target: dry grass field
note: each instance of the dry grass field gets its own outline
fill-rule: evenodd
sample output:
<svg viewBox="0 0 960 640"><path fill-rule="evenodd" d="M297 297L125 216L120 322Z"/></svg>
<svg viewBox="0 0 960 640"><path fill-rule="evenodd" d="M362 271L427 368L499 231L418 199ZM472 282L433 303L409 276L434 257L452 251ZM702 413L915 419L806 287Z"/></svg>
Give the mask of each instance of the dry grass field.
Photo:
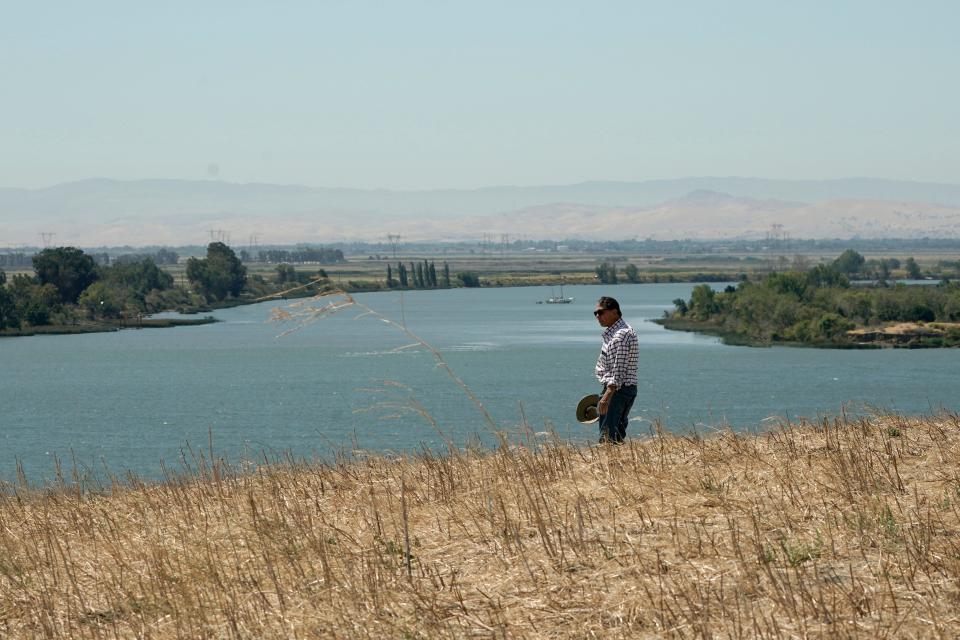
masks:
<svg viewBox="0 0 960 640"><path fill-rule="evenodd" d="M90 492L69 483L41 489L9 485L0 497L0 638L643 638L958 637L960 623L960 415L942 414L919 419L893 415L786 425L758 435L719 431L705 437L654 432L620 446L576 447L531 433L494 450L461 450L393 458L370 456L336 462L234 467L199 456L186 471L155 485L130 478Z"/></svg>

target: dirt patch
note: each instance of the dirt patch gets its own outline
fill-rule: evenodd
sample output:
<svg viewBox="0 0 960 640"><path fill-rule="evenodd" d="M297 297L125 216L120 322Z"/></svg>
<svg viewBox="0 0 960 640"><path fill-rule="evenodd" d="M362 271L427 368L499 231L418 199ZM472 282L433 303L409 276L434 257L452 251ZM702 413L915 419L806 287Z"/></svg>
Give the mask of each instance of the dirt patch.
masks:
<svg viewBox="0 0 960 640"><path fill-rule="evenodd" d="M894 344L899 344L926 338L938 338L945 337L951 333L960 332L960 323L946 323L942 322L926 323L903 322L877 327L864 327L848 331L847 335L852 339L861 343L875 342Z"/></svg>

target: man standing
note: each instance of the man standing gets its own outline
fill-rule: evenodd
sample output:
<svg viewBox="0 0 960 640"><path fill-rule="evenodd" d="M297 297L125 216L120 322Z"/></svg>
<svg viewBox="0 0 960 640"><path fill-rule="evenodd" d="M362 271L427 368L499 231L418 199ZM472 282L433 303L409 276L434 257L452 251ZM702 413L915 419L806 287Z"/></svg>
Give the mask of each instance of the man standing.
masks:
<svg viewBox="0 0 960 640"><path fill-rule="evenodd" d="M599 416L600 442L621 443L625 437L629 413L637 394L638 342L634 329L623 320L619 305L616 299L604 296L598 300L594 315L604 330L602 335L603 343L596 367L596 377L603 387L598 409Z"/></svg>

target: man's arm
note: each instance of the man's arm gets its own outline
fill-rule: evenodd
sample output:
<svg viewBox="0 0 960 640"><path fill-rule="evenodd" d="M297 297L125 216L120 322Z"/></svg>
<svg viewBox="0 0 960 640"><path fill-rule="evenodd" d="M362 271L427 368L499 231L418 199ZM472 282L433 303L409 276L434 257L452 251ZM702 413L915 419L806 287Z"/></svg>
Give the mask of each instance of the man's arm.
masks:
<svg viewBox="0 0 960 640"><path fill-rule="evenodd" d="M619 370L624 357L622 350L624 346L622 338L618 336L611 341L607 347L609 356L612 357L612 365L611 370L608 375L612 380L605 382L605 388L599 402L598 412L601 416L605 414L610 401L615 393L622 385L622 376Z"/></svg>

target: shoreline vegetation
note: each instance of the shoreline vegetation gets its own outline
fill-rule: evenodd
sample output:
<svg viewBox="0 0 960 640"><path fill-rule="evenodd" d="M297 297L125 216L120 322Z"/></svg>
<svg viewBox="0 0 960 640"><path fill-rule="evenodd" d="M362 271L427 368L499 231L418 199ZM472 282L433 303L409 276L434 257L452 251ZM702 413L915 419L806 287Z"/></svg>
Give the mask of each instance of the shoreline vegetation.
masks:
<svg viewBox="0 0 960 640"><path fill-rule="evenodd" d="M62 335L109 332L131 329L162 328L169 328L183 326L195 326L215 323L219 321L210 315L200 318L139 318L114 322L102 321L97 322L91 321L68 325L42 325L14 331L6 331L0 332L0 337L22 337L38 335Z"/></svg>
<svg viewBox="0 0 960 640"><path fill-rule="evenodd" d="M359 292L514 286L552 286L556 284L617 284L618 270L614 263L583 258L575 266L545 265L543 258L513 257L517 264L495 263L452 272L449 263L426 259L388 261L384 256L356 262L346 281L340 268L348 263L341 250L311 249L260 251L267 263L245 263L223 242L211 242L205 258L190 258L183 263L176 253L163 249L154 254L130 254L111 261L106 254L91 255L73 247L46 248L30 258L31 272L22 268L9 279L0 269L0 337L106 332L132 328L184 326L209 323L214 319L152 319L149 314L171 311L189 315L269 300L309 297L331 291ZM725 281L735 277L733 272L696 270L674 272L640 271L629 262L620 275L627 282L666 282ZM285 259L310 261L308 267L276 261ZM17 256L21 264L28 256Z"/></svg>
<svg viewBox="0 0 960 640"><path fill-rule="evenodd" d="M825 417L812 422L784 423L759 434L720 429L708 434L669 434L657 428L622 445L573 446L549 435L528 432L488 450L477 447L397 456L362 455L325 462L295 460L259 466L229 464L211 451L190 451L161 484L144 483L131 474L99 484L68 470L52 486L30 487L25 478L0 490L0 634L6 638L239 637L397 638L471 637L948 637L960 624L957 605L960 563L960 415L943 413L929 416Z"/></svg>
<svg viewBox="0 0 960 640"><path fill-rule="evenodd" d="M896 322L849 330L846 338L835 340L820 340L805 342L800 341L755 339L746 334L726 331L714 324L671 317L652 320L669 330L696 333L720 338L724 344L732 346L766 347L777 346L834 349L870 349L893 348L919 349L928 348L956 348L960 346L956 333L960 328L960 323L926 323Z"/></svg>
<svg viewBox="0 0 960 640"><path fill-rule="evenodd" d="M740 282L715 296L707 287L698 287L690 301L675 300L676 310L657 322L671 330L692 331L718 336L729 344L757 346L782 345L834 348L923 347L960 347L960 300L949 281L950 267L960 272L960 263L941 260L924 271L914 258L867 259L850 249L831 262L813 264L806 256L762 260L754 256L665 256L657 257L542 255L463 256L458 268L426 258L393 260L380 255L348 261L340 250L324 249L271 250L259 252L264 260L310 260L310 263L246 263L223 242L211 242L206 257L181 260L176 253L163 249L154 254L133 254L112 259L105 254L95 254L107 264L96 263L92 256L70 246L44 250L32 257L33 272L16 272L9 281L0 269L0 337L113 331L126 328L167 327L207 323L213 319L151 319L148 315L165 311L195 314L272 299L309 297L331 291L360 292L486 287L676 282ZM886 285L892 278L917 278L940 277L941 287ZM870 279L877 285L850 287L852 278ZM933 290L940 299L915 301L918 297L931 298Z"/></svg>
<svg viewBox="0 0 960 640"><path fill-rule="evenodd" d="M744 280L719 292L706 285L695 286L689 300L674 299L675 309L656 321L667 329L698 332L719 337L727 344L749 346L798 346L828 348L960 348L960 283L945 280L933 285L889 284L884 280L865 286L852 286L850 278L857 275L864 261L857 252L847 251L830 265L818 265L807 270L772 273L759 280Z"/></svg>

